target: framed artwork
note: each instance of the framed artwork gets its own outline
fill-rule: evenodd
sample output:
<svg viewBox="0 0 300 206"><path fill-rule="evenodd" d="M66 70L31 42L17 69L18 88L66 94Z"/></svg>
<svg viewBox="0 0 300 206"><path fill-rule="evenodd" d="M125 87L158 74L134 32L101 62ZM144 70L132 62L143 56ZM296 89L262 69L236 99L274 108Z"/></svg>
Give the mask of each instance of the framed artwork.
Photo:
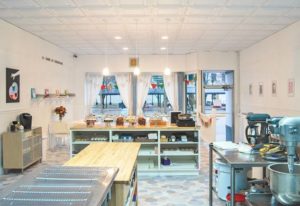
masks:
<svg viewBox="0 0 300 206"><path fill-rule="evenodd" d="M20 101L20 74L18 69L6 68L6 103L19 103Z"/></svg>
<svg viewBox="0 0 300 206"><path fill-rule="evenodd" d="M273 80L272 83L271 88L272 86L272 96L277 96L277 81Z"/></svg>
<svg viewBox="0 0 300 206"><path fill-rule="evenodd" d="M261 82L259 82L259 96L263 96L263 83Z"/></svg>
<svg viewBox="0 0 300 206"><path fill-rule="evenodd" d="M288 79L288 96L294 96L295 90L295 80L293 79Z"/></svg>
<svg viewBox="0 0 300 206"><path fill-rule="evenodd" d="M31 88L31 99L36 99L36 92L35 88Z"/></svg>
<svg viewBox="0 0 300 206"><path fill-rule="evenodd" d="M251 84L249 84L248 91L249 91L249 95L252 95L253 93L253 85Z"/></svg>

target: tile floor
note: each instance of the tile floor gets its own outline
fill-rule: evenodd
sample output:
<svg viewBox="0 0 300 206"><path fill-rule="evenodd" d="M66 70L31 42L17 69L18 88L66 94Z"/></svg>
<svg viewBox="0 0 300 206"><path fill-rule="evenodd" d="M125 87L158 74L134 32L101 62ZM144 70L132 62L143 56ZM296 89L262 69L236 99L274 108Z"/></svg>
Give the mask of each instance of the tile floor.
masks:
<svg viewBox="0 0 300 206"><path fill-rule="evenodd" d="M159 176L139 177L139 205L142 206L204 206L208 205L208 145L201 145L201 170L199 176ZM22 184L22 177L37 172L43 168L52 165L61 165L69 159L68 151L69 151L67 147L59 147L55 152L47 151L46 160L41 164L34 165L29 168L22 174L18 174L0 175L0 197L3 197L7 191L19 184ZM226 203L215 197L214 198L213 206L224 206Z"/></svg>

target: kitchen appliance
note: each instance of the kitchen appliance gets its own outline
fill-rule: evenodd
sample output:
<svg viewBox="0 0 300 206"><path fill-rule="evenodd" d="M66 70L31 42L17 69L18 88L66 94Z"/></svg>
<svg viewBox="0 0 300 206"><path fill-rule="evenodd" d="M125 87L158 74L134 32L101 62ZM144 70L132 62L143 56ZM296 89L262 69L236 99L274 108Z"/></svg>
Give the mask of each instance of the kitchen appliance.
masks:
<svg viewBox="0 0 300 206"><path fill-rule="evenodd" d="M24 129L29 130L31 129L32 125L32 116L28 113L23 113L19 115L19 120L21 125L23 125Z"/></svg>
<svg viewBox="0 0 300 206"><path fill-rule="evenodd" d="M176 125L179 127L194 127L195 125L195 121L192 119L188 119L184 120L177 120Z"/></svg>
<svg viewBox="0 0 300 206"><path fill-rule="evenodd" d="M268 125L267 120L271 118L270 115L266 114L252 113L248 113L246 118L248 122L248 126L246 128L245 133L248 143L254 145L262 143L267 143L269 142L269 138Z"/></svg>
<svg viewBox="0 0 300 206"><path fill-rule="evenodd" d="M231 185L230 178L231 169L229 165L225 163L222 159L217 159L215 162L215 177L216 189L217 195L220 199L225 200L228 193L228 188ZM249 170L249 168L236 168L235 172L236 172L235 178L236 176L235 187L237 192L241 191L239 190L244 190L248 188L247 173Z"/></svg>
<svg viewBox="0 0 300 206"><path fill-rule="evenodd" d="M269 171L270 171L270 186L272 193L276 200L282 204L287 205L300 205L300 192L299 194L300 188L300 164L294 164L293 167L293 173L290 173L289 170L288 164L284 163L278 163L267 166Z"/></svg>
<svg viewBox="0 0 300 206"><path fill-rule="evenodd" d="M278 133L279 131L279 136L282 142L286 147L287 151L287 155L288 163L278 163L267 166L270 173L270 185L271 191L273 195L277 201L283 204L290 205L300 205L300 164L295 164L294 162L297 157L297 146L300 141L300 117L285 117L279 121L279 126Z"/></svg>
<svg viewBox="0 0 300 206"><path fill-rule="evenodd" d="M182 113L177 111L175 112L171 112L171 124L176 124L176 123L178 119L178 115Z"/></svg>

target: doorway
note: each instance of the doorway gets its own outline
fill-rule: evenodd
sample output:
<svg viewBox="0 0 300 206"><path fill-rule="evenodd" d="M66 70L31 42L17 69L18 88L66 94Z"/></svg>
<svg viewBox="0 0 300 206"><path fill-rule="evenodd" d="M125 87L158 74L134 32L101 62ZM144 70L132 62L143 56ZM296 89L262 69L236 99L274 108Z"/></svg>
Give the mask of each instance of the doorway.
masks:
<svg viewBox="0 0 300 206"><path fill-rule="evenodd" d="M216 141L233 141L234 131L234 122L233 115L234 97L233 93L234 85L234 71L230 70L225 70L223 71L202 71L202 113L207 114L211 114L213 111L216 115Z"/></svg>

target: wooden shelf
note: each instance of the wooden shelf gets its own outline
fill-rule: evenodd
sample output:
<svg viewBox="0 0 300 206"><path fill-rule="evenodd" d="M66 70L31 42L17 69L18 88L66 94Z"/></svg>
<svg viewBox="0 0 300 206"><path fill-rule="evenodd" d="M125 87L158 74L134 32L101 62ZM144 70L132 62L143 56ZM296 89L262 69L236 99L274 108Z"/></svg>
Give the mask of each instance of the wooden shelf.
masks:
<svg viewBox="0 0 300 206"><path fill-rule="evenodd" d="M182 128L172 127L172 129L167 129L168 132L176 135L176 132L181 135L184 131L188 137L188 140L194 140L196 141L180 142L160 142L160 137L163 133L165 136L165 132L162 133L161 128L150 128L144 127L141 131L138 127L136 131L129 131L128 128L114 127L107 128L99 127L88 128L84 127L80 128L75 126L76 127L71 128L71 148L70 152L73 152L72 147L78 147L92 143L93 142L88 141L93 132L100 132L107 131L109 134L109 138L108 142L114 142L113 135L117 132L125 132L130 135L134 138L137 132L139 132L139 135L146 134L153 132L157 133L158 138L156 142L117 142L120 144L130 144L139 143L141 144L141 148L138 154L138 171L146 175L153 175L161 173L167 174L186 175L190 175L192 171L192 173L196 175L199 168L199 164L200 156L199 152L197 153L192 153L182 152L178 151L178 153L174 152L174 154L166 154L162 153L163 149L174 148L183 148L190 147L197 152L200 138L198 128ZM160 166L161 157L168 157L173 164L170 166ZM80 138L85 137L87 141L76 141L76 137L80 136ZM76 148L76 151L80 152L80 148ZM185 171L191 171L186 173Z"/></svg>
<svg viewBox="0 0 300 206"><path fill-rule="evenodd" d="M48 99L49 97L49 99L58 98L66 98L73 97L77 96L73 93L69 93L65 95L63 94L58 95L56 94L50 94L47 96L44 95L46 94L36 94L36 98L32 98L32 100L44 98L44 99Z"/></svg>

